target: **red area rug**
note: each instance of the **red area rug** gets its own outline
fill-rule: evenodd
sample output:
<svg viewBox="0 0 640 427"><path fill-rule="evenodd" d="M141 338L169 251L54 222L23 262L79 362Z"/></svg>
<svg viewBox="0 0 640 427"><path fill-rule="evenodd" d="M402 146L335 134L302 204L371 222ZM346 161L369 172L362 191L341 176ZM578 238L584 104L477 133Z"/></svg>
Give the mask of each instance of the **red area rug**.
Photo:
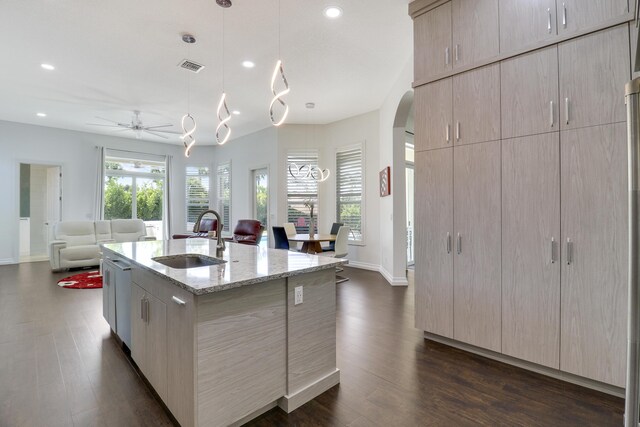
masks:
<svg viewBox="0 0 640 427"><path fill-rule="evenodd" d="M89 271L64 278L58 281L58 285L62 287L76 289L91 289L102 288L102 276L99 271Z"/></svg>

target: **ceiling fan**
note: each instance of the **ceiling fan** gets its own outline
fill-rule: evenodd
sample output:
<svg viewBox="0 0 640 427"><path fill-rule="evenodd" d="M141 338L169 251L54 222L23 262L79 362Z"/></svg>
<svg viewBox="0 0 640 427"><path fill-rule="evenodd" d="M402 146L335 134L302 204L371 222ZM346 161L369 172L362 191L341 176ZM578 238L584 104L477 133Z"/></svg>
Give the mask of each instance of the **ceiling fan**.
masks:
<svg viewBox="0 0 640 427"><path fill-rule="evenodd" d="M162 134L181 134L178 132L160 129L174 126L171 124L167 124L151 126L144 126L140 118L140 111L134 110L134 115L131 120L131 123L122 123L101 117L96 116L97 119L103 120L114 124L87 123L90 125L97 126L119 128L119 131L133 131L138 139L142 137L142 133L145 132L161 138L168 139L168 137Z"/></svg>

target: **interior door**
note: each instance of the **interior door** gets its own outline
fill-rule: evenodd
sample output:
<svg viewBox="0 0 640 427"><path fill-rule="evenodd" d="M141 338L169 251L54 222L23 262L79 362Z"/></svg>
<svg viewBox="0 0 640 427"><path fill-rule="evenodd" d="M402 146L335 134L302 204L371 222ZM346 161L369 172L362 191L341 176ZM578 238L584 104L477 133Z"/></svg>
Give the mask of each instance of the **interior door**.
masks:
<svg viewBox="0 0 640 427"><path fill-rule="evenodd" d="M61 183L62 176L60 167L56 166L47 168L46 215L44 236L45 234L46 247L48 248L50 240L52 236L52 229L55 224L61 220L61 202L62 198Z"/></svg>
<svg viewBox="0 0 640 427"><path fill-rule="evenodd" d="M626 335L628 246L627 147L625 122L562 132L561 137L562 250L561 343L561 370L621 387L625 386L626 356Z"/></svg>
<svg viewBox="0 0 640 427"><path fill-rule="evenodd" d="M507 355L557 369L559 368L560 317L560 188L559 132L550 133L506 140L502 144L502 352Z"/></svg>
<svg viewBox="0 0 640 427"><path fill-rule="evenodd" d="M500 176L501 172L500 141L454 147L454 235L455 244L454 267L454 339L498 352L501 348L501 201Z"/></svg>

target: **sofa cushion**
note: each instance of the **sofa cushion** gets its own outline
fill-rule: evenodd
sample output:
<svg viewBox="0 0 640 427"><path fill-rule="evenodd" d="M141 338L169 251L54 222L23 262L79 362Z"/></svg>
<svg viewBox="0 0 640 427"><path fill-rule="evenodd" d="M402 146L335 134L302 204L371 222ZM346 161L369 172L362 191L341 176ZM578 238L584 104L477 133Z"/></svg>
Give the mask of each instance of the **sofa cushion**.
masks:
<svg viewBox="0 0 640 427"><path fill-rule="evenodd" d="M143 221L139 219L115 219L111 221L111 228L112 238L118 242L127 242L136 241L146 235L145 225Z"/></svg>
<svg viewBox="0 0 640 427"><path fill-rule="evenodd" d="M62 265L67 261L79 261L96 259L100 259L100 250L99 246L95 245L76 245L78 246L67 247L60 250L60 261Z"/></svg>
<svg viewBox="0 0 640 427"><path fill-rule="evenodd" d="M112 239L111 226L111 221L107 220L100 220L95 222L95 232L97 241L103 241Z"/></svg>
<svg viewBox="0 0 640 427"><path fill-rule="evenodd" d="M95 244L96 240L94 224L94 221L65 221L56 224L54 234L55 240L61 240L65 241L68 247L73 246Z"/></svg>

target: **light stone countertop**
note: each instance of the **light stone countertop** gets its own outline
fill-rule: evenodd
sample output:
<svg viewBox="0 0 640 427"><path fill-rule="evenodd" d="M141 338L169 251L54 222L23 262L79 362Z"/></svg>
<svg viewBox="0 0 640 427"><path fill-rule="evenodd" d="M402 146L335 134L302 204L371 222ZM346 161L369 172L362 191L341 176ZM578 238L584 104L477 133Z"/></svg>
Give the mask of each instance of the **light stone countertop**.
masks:
<svg viewBox="0 0 640 427"><path fill-rule="evenodd" d="M344 264L347 260L255 246L238 244L226 242L223 259L228 262L218 265L180 269L172 268L152 260L153 257L187 254L198 254L215 257L216 241L204 238L183 239L115 243L101 244L106 257L111 252L130 260L131 264L142 268L168 280L178 286L196 295L201 295L259 283L300 274L332 268Z"/></svg>

